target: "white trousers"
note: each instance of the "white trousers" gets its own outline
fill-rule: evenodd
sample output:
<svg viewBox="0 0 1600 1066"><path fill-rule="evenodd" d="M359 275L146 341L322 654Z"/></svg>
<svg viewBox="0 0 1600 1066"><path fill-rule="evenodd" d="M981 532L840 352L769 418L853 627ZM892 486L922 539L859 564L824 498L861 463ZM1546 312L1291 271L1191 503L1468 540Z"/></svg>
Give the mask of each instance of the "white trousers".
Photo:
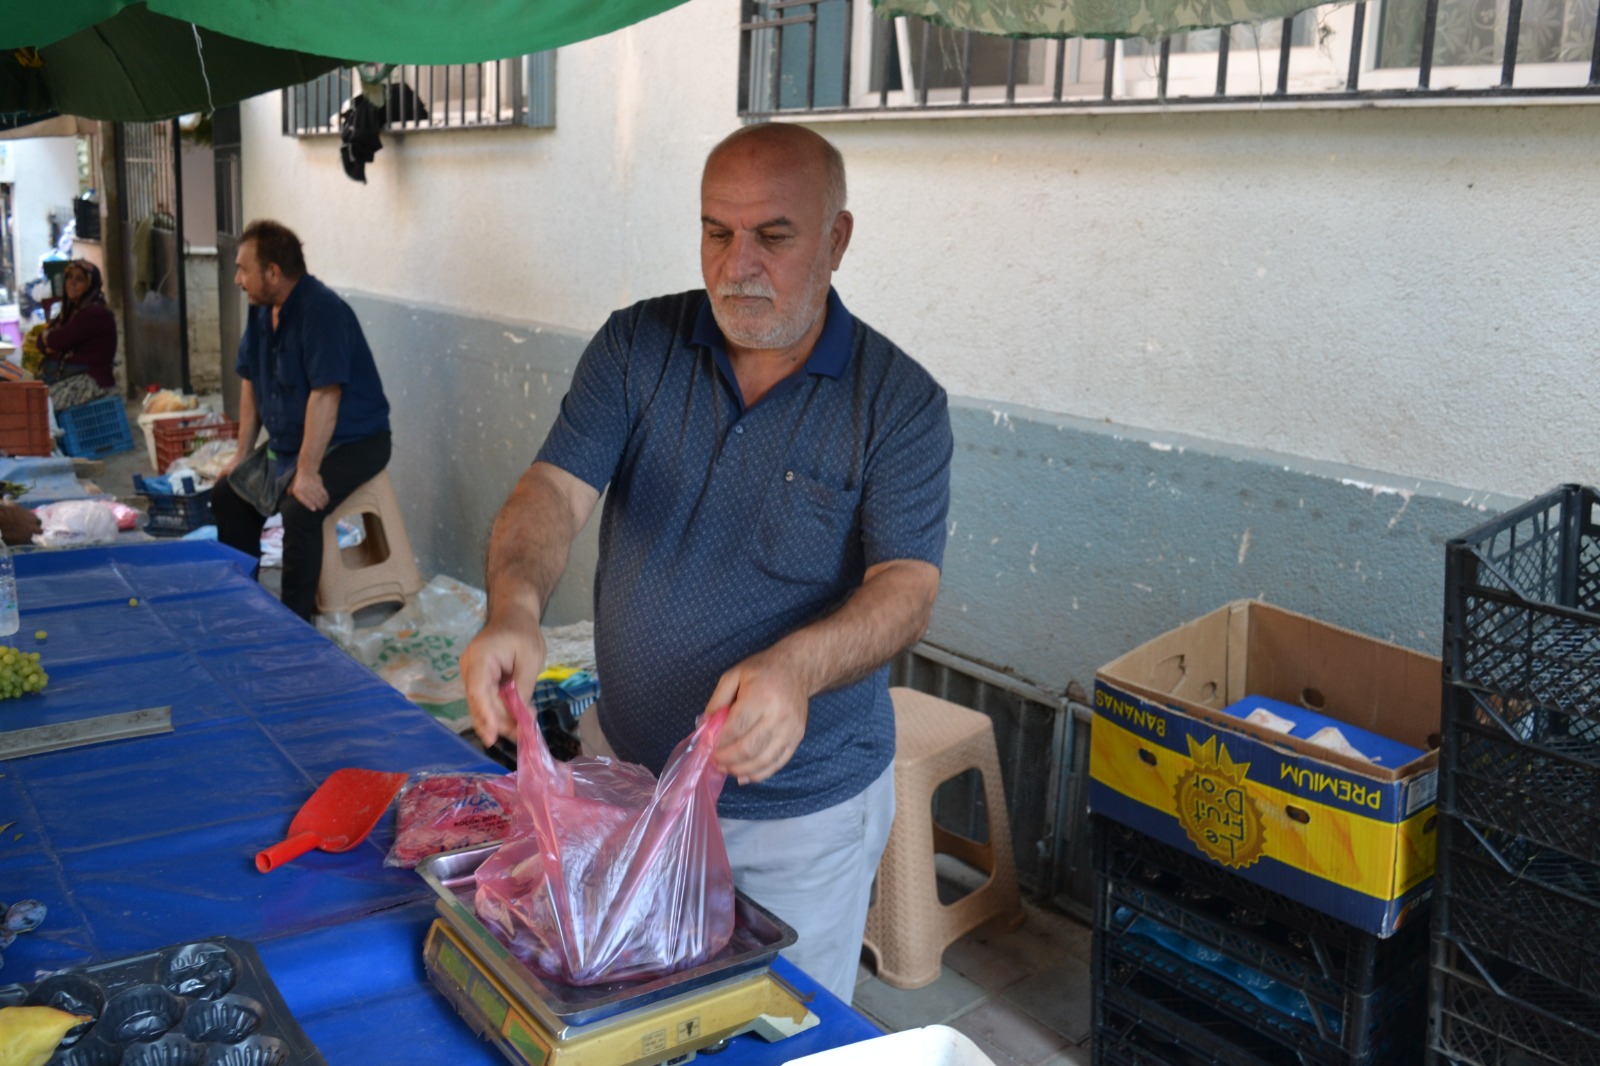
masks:
<svg viewBox="0 0 1600 1066"><path fill-rule="evenodd" d="M852 1002L873 879L888 838L895 810L894 777L892 764L866 789L846 801L808 815L781 820L720 819L736 887L796 930L797 942L781 954L846 1004ZM615 757L592 711L579 717L579 738L585 755Z"/></svg>

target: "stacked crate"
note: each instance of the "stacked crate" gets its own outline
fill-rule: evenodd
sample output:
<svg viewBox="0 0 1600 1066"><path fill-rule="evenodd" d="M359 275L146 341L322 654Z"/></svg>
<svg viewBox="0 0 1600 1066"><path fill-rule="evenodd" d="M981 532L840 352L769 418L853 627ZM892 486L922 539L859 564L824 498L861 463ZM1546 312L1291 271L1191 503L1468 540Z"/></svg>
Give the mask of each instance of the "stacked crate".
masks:
<svg viewBox="0 0 1600 1066"><path fill-rule="evenodd" d="M1506 514L1447 545L1444 722L1439 806L1441 815L1430 992L1430 1061L1457 1066L1600 1066L1600 495L1593 489L1569 484Z"/></svg>
<svg viewBox="0 0 1600 1066"><path fill-rule="evenodd" d="M1093 966L1095 1013L1094 1056L1100 1066L1164 1063L1227 1066L1415 1064L1424 1047L1428 928L1425 916L1414 917L1391 938L1383 939L1245 880L1217 864L1179 850L1105 817L1093 816L1096 885Z"/></svg>

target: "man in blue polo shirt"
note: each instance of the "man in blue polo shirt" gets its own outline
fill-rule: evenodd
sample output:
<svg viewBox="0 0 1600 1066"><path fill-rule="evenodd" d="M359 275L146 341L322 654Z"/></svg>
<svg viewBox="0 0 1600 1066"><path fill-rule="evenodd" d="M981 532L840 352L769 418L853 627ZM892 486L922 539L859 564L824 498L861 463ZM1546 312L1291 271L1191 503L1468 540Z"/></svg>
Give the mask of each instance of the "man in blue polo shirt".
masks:
<svg viewBox="0 0 1600 1066"><path fill-rule="evenodd" d="M236 281L252 305L236 359L240 386L239 450L211 493L219 540L259 559L261 530L272 513L281 513L283 525L282 602L302 618L311 619L322 566L322 526L328 512L387 466L391 450L389 408L374 360L353 309L323 283L307 274L301 243L292 231L275 221L253 221L241 235L236 261ZM259 451L252 448L263 426L269 438Z"/></svg>
<svg viewBox="0 0 1600 1066"><path fill-rule="evenodd" d="M583 720L585 750L638 762L657 772L704 711L732 705L715 761L732 776L718 807L737 886L797 929L799 942L786 955L846 1002L853 991L872 879L892 822L894 727L885 663L925 632L937 591L944 544L952 441L945 394L924 369L849 312L829 284L852 236L841 156L826 140L801 126L744 127L712 150L702 178L702 267L706 289L646 301L614 314L583 355L555 426L493 525L488 557L489 620L461 661L477 735L487 744L513 728L494 694L502 677L529 694L546 655L538 624L577 535L606 490L595 584L595 633L601 700Z"/></svg>

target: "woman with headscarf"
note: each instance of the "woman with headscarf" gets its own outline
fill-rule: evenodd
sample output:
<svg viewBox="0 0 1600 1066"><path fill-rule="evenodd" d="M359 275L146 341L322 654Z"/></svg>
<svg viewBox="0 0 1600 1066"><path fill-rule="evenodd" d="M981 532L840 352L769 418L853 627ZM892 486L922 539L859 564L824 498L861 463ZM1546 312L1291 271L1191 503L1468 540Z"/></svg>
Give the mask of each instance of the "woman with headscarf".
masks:
<svg viewBox="0 0 1600 1066"><path fill-rule="evenodd" d="M113 368L118 342L116 321L106 302L99 267L85 259L75 259L65 269L63 280L66 296L57 319L43 337L43 380L53 382L80 374L88 374L100 387L113 388L115 384Z"/></svg>

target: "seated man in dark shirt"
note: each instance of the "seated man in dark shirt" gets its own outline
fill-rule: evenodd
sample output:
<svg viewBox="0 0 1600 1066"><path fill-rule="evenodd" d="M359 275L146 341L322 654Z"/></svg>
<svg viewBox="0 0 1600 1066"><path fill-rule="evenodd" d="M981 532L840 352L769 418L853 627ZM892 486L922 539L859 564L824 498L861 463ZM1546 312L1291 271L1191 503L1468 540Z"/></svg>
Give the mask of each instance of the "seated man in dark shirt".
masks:
<svg viewBox="0 0 1600 1066"><path fill-rule="evenodd" d="M259 558L262 527L270 514L281 511L284 529L281 601L304 619L313 616L322 563L322 528L329 511L386 467L391 451L389 408L375 362L353 310L329 288L307 273L300 240L279 222L253 221L241 236L236 262L236 282L252 304L236 362L241 385L239 450L213 491L212 504L220 541ZM241 468L263 426L268 433L264 477L240 478Z"/></svg>

